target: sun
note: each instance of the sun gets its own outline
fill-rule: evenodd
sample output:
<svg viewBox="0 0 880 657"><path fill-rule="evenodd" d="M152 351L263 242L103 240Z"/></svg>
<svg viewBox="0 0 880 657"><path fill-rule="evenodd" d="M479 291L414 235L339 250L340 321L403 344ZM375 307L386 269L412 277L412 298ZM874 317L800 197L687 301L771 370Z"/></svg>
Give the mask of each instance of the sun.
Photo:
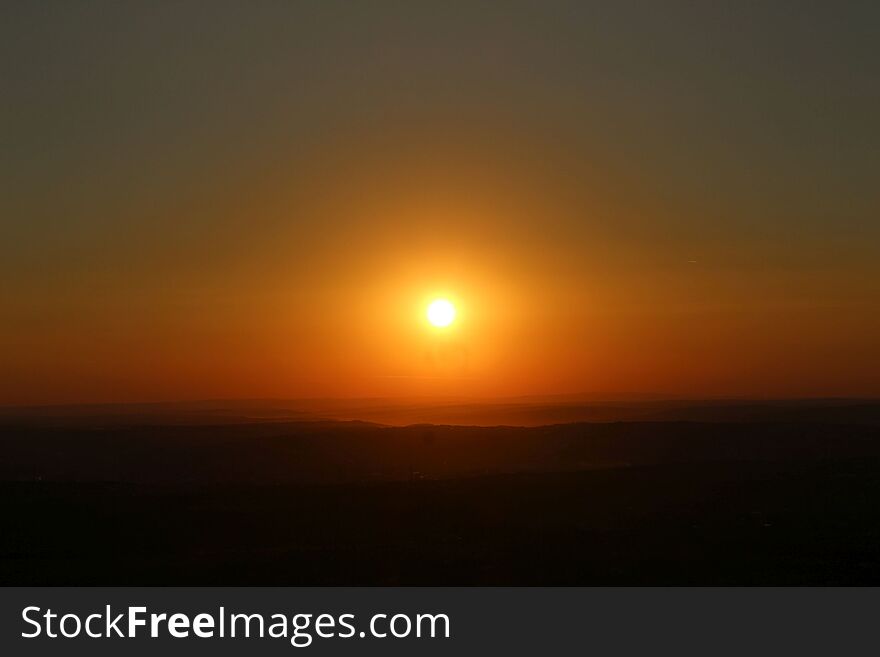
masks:
<svg viewBox="0 0 880 657"><path fill-rule="evenodd" d="M437 299L430 303L427 309L427 318L430 324L436 327L447 327L454 321L456 314L456 310L453 304L448 299Z"/></svg>

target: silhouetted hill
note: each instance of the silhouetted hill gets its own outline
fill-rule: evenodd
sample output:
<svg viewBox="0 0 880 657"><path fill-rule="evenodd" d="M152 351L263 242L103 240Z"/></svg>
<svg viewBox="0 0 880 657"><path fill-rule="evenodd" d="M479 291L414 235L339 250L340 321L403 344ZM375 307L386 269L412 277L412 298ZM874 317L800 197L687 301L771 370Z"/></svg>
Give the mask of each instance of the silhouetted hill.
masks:
<svg viewBox="0 0 880 657"><path fill-rule="evenodd" d="M880 401L847 399L771 400L688 400L636 399L608 401L601 398L587 399L576 396L490 400L451 399L447 400L399 399L212 400L196 402L56 406L0 408L0 423L43 426L191 425L250 424L260 422L302 422L328 420L364 421L388 425L437 424L476 426L536 426L582 422L642 422L663 421L730 422L792 422L880 425Z"/></svg>
<svg viewBox="0 0 880 657"><path fill-rule="evenodd" d="M190 426L126 426L61 428L28 426L3 428L1 480L88 481L156 483L328 483L409 479L414 477L449 478L482 474L539 471L560 471L644 465L725 461L831 460L880 457L880 427L799 423L704 423L684 422L575 424L540 427L474 427L419 425L407 427L384 427L362 423L320 422L272 423Z"/></svg>
<svg viewBox="0 0 880 657"><path fill-rule="evenodd" d="M0 483L0 508L4 530L0 535L0 584L62 585L725 585L880 584L880 463L843 461L834 463L792 462L689 463L578 472L483 476L465 479L323 486L70 484L21 482Z"/></svg>
<svg viewBox="0 0 880 657"><path fill-rule="evenodd" d="M7 416L0 422L0 584L208 585L537 584L880 584L880 428L867 421L874 409L830 404L803 407L727 406L738 421L700 421L579 423L534 427L422 426L391 427L361 422L277 420L206 422L203 416L163 425L153 411L145 425L130 415L116 414L108 423L93 414L36 419ZM717 420L717 405L704 411Z"/></svg>

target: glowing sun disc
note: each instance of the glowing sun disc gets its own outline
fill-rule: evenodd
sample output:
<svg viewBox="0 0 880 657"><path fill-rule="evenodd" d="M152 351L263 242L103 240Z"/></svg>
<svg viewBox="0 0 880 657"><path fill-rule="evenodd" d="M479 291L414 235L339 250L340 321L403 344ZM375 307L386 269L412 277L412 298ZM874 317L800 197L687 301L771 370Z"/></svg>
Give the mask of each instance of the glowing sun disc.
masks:
<svg viewBox="0 0 880 657"><path fill-rule="evenodd" d="M427 318L430 324L436 327L445 327L450 325L455 320L456 312L454 305L449 301L445 299L439 299L432 302L427 309Z"/></svg>

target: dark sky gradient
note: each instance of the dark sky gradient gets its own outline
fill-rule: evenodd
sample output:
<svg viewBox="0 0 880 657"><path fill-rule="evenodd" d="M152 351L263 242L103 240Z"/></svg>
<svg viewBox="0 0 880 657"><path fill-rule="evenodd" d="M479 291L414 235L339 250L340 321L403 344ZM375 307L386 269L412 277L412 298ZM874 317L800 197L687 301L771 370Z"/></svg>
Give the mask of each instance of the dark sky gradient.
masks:
<svg viewBox="0 0 880 657"><path fill-rule="evenodd" d="M234 397L543 394L586 391L769 396L880 395L880 4L873 2L7 2L0 10L0 186L0 404ZM462 312L457 334L440 338L427 332L420 314L424 301L441 292L457 299Z"/></svg>

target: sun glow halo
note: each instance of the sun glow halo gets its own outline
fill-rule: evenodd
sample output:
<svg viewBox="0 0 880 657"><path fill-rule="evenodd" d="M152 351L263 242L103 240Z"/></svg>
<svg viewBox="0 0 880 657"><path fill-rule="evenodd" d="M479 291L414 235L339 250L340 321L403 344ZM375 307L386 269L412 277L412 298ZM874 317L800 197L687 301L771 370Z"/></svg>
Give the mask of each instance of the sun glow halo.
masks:
<svg viewBox="0 0 880 657"><path fill-rule="evenodd" d="M436 327L447 327L455 320L456 312L454 305L449 301L445 299L438 299L429 304L427 311L427 318L430 324Z"/></svg>

